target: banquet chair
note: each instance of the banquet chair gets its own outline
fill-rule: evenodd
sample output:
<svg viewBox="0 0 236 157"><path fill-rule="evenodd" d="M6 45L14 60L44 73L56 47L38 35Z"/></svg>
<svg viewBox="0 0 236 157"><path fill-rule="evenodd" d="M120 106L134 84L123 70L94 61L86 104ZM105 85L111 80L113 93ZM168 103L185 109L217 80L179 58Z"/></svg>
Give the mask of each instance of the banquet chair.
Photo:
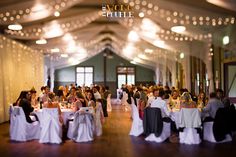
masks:
<svg viewBox="0 0 236 157"><path fill-rule="evenodd" d="M159 143L164 142L168 137L169 139L171 131L170 124L171 123L164 122L162 121L162 117L160 108L151 108L149 107L144 110L144 119L143 121L144 133L147 137L144 139L147 141L151 141Z"/></svg>
<svg viewBox="0 0 236 157"><path fill-rule="evenodd" d="M92 113L86 112L77 111L74 116L74 120L69 122L69 126L68 130L67 137L75 141L76 142L86 142L91 141L95 138L93 137L94 127L94 121Z"/></svg>
<svg viewBox="0 0 236 157"><path fill-rule="evenodd" d="M111 100L111 94L108 94L107 101L107 111L110 112L112 111Z"/></svg>
<svg viewBox="0 0 236 157"><path fill-rule="evenodd" d="M203 138L206 142L207 141L214 143L221 143L228 142L232 141L232 137L228 134L226 135L224 140L220 141L217 142L214 136L213 131L213 126L214 122L204 122L203 125Z"/></svg>
<svg viewBox="0 0 236 157"><path fill-rule="evenodd" d="M9 114L10 112L10 139L16 141L20 141L22 142L30 140L39 139L40 133L40 125L38 121L36 121L32 123L28 123L26 120L26 118L23 110L22 107L14 106L10 105Z"/></svg>
<svg viewBox="0 0 236 157"><path fill-rule="evenodd" d="M209 122L205 122L203 125L203 139L210 142L217 143L229 142L232 141L232 137L231 136L233 129L233 125L235 124L234 119L234 113L233 113L227 108L219 108L216 113L215 118L214 116L214 121Z"/></svg>
<svg viewBox="0 0 236 157"><path fill-rule="evenodd" d="M180 143L189 144L199 144L201 141L199 133L198 134L196 128L201 128L201 122L200 113L198 109L196 108L182 108L180 112L180 118L179 127L181 128L185 128L182 130L184 131L179 133Z"/></svg>
<svg viewBox="0 0 236 157"><path fill-rule="evenodd" d="M42 143L49 143L60 144L62 141L62 125L59 120L59 117L58 108L43 108L42 111L42 116L40 124L41 128L41 130L39 142Z"/></svg>
<svg viewBox="0 0 236 157"><path fill-rule="evenodd" d="M138 136L142 134L143 132L143 121L140 119L137 107L134 103L131 104L131 108L132 120L133 118L131 129L129 135L136 136Z"/></svg>
<svg viewBox="0 0 236 157"><path fill-rule="evenodd" d="M102 107L102 104L100 103L96 103L96 107L94 117L95 124L95 128L94 131L96 136L101 136L103 131L102 130L102 119L104 119Z"/></svg>

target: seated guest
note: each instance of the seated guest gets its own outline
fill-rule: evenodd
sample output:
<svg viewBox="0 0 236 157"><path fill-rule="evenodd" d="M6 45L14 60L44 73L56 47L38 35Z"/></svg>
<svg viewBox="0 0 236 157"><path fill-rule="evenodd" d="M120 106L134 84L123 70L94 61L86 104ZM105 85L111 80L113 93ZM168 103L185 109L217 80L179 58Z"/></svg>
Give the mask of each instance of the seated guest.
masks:
<svg viewBox="0 0 236 157"><path fill-rule="evenodd" d="M145 92L143 91L141 91L140 94L140 98L138 103L139 115L140 119L143 119L144 114L144 110L146 106L147 102L147 96Z"/></svg>
<svg viewBox="0 0 236 157"><path fill-rule="evenodd" d="M101 94L99 93L100 87L99 86L95 86L94 88L93 86L93 90L92 88L94 96L96 100L99 99L101 99Z"/></svg>
<svg viewBox="0 0 236 157"><path fill-rule="evenodd" d="M57 93L57 95L59 99L60 102L66 101L67 99L65 95L65 91L64 93L65 88L63 86L59 86Z"/></svg>
<svg viewBox="0 0 236 157"><path fill-rule="evenodd" d="M20 104L21 99L26 98L26 96L28 92L29 91L21 91L21 92L15 103L13 103L13 106L19 106Z"/></svg>
<svg viewBox="0 0 236 157"><path fill-rule="evenodd" d="M169 99L169 107L170 109L179 110L180 108L180 102L179 95L179 91L175 90L173 90Z"/></svg>
<svg viewBox="0 0 236 157"><path fill-rule="evenodd" d="M34 87L30 90L31 96L31 106L36 109L40 107L36 96L36 91Z"/></svg>
<svg viewBox="0 0 236 157"><path fill-rule="evenodd" d="M96 106L95 101L96 101L94 95L93 91L91 90L87 90L86 93L87 106L89 107L93 107Z"/></svg>
<svg viewBox="0 0 236 157"><path fill-rule="evenodd" d="M76 99L75 97L76 101L74 102L73 102L71 107L74 112L78 111L81 107L83 107L82 101L86 101L85 100L81 98L81 93L80 92L76 92Z"/></svg>
<svg viewBox="0 0 236 157"><path fill-rule="evenodd" d="M193 100L192 102L191 96L189 92L184 92L181 96L181 103L180 108L196 108L197 106L195 102Z"/></svg>
<svg viewBox="0 0 236 157"><path fill-rule="evenodd" d="M86 107L87 106L87 102L85 97L82 91L77 91L76 94L76 101L79 99L82 104L82 107Z"/></svg>
<svg viewBox="0 0 236 157"><path fill-rule="evenodd" d="M162 118L167 117L169 117L170 113L168 110L166 103L162 98L164 95L165 94L163 89L161 88L159 89L155 89L153 90L153 94L155 98L155 100L153 100L150 107L155 108L159 108L161 109L162 117Z"/></svg>
<svg viewBox="0 0 236 157"><path fill-rule="evenodd" d="M73 102L71 108L73 111L74 112L78 111L82 106L82 102L81 104L80 100L75 101L77 102Z"/></svg>
<svg viewBox="0 0 236 157"><path fill-rule="evenodd" d="M67 96L68 103L72 103L76 101L76 88L74 87L72 87L70 91L70 93L68 97Z"/></svg>
<svg viewBox="0 0 236 157"><path fill-rule="evenodd" d="M209 117L206 117L204 121L213 121L215 117L216 113L219 108L223 108L224 106L222 102L218 99L217 100L216 93L210 93L210 99L207 105L205 105L207 106L203 108L203 113L208 113L209 115Z"/></svg>
<svg viewBox="0 0 236 157"><path fill-rule="evenodd" d="M224 96L224 91L221 89L216 89L216 98L220 100L221 102L223 100Z"/></svg>
<svg viewBox="0 0 236 157"><path fill-rule="evenodd" d="M50 91L49 87L47 86L45 86L45 90L43 95L42 98L42 104L43 104L48 101L49 98L48 95Z"/></svg>
<svg viewBox="0 0 236 157"><path fill-rule="evenodd" d="M197 107L201 112L203 108L204 108L206 104L206 96L204 92L200 92L198 96L197 105Z"/></svg>
<svg viewBox="0 0 236 157"><path fill-rule="evenodd" d="M55 94L53 92L49 92L48 95L48 101L44 103L44 107L47 108L58 108L59 118L60 123L64 124L63 123L63 120L61 114L61 110L59 105L58 102L55 102Z"/></svg>
<svg viewBox="0 0 236 157"><path fill-rule="evenodd" d="M30 117L31 112L35 111L33 110L35 109L31 106L30 99L31 101L31 96L30 92L23 92L23 94L19 104L20 108L21 106L24 112L26 117L26 121L30 123L34 122Z"/></svg>

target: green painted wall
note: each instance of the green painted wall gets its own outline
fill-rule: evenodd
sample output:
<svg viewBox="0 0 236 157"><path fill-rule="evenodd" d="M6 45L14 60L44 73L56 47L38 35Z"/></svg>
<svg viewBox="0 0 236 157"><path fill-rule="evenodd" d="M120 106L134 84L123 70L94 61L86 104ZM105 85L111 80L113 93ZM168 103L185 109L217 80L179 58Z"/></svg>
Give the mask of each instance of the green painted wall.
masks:
<svg viewBox="0 0 236 157"><path fill-rule="evenodd" d="M156 81L154 80L155 72L151 69L150 69L140 66L132 64L128 61L121 57L115 54L114 54L112 59L107 59L107 74L106 81L107 79L107 84L112 90L112 88L116 89L116 70L117 66L134 66L136 70L136 84L145 83L150 83L150 82L154 83ZM104 78L103 65L104 67L104 60L103 53L101 53L77 65L78 66L93 66L94 68L94 83L99 84L103 84ZM64 68L55 70L55 86L56 90L59 85L63 85L76 82L75 81L75 67L77 66L72 66ZM115 91L112 92L115 93Z"/></svg>

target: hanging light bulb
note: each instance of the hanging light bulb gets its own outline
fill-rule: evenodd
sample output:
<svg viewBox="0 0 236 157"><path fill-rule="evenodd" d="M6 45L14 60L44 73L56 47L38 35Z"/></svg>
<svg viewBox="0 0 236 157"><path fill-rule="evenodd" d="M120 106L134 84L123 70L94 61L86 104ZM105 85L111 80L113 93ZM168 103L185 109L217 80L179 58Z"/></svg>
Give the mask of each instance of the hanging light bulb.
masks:
<svg viewBox="0 0 236 157"><path fill-rule="evenodd" d="M14 24L8 25L8 29L13 30L18 30L16 31L21 30L22 30L23 26L22 28L22 25L15 23L17 24Z"/></svg>
<svg viewBox="0 0 236 157"><path fill-rule="evenodd" d="M38 39L40 40L36 40L36 44L43 45L43 44L47 44L47 40L45 39Z"/></svg>

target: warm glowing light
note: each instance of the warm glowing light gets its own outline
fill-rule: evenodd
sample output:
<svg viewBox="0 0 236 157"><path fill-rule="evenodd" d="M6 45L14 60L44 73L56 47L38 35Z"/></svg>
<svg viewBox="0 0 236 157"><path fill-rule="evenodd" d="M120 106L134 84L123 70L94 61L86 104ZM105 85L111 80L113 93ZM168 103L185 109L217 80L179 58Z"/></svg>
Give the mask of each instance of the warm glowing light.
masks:
<svg viewBox="0 0 236 157"><path fill-rule="evenodd" d="M72 35L68 33L64 35L63 38L64 41L72 41L73 39Z"/></svg>
<svg viewBox="0 0 236 157"><path fill-rule="evenodd" d="M139 15L140 18L143 18L144 17L144 13L142 12L140 12Z"/></svg>
<svg viewBox="0 0 236 157"><path fill-rule="evenodd" d="M56 11L55 10L54 15L55 17L59 17L60 16L60 12Z"/></svg>
<svg viewBox="0 0 236 157"><path fill-rule="evenodd" d="M229 39L230 41L229 36L224 36L223 39L223 45L225 45L229 44Z"/></svg>
<svg viewBox="0 0 236 157"><path fill-rule="evenodd" d="M47 44L47 40L43 39L38 39L40 40L36 40L36 44L41 44L39 45Z"/></svg>
<svg viewBox="0 0 236 157"><path fill-rule="evenodd" d="M141 62L143 61L139 58L135 57L133 60L136 62Z"/></svg>
<svg viewBox="0 0 236 157"><path fill-rule="evenodd" d="M34 5L32 9L32 12L40 12L44 10L46 10L46 9L45 5L38 3Z"/></svg>
<svg viewBox="0 0 236 157"><path fill-rule="evenodd" d="M135 42L139 41L139 37L137 33L134 31L130 31L128 35L128 40L131 41Z"/></svg>
<svg viewBox="0 0 236 157"><path fill-rule="evenodd" d="M145 49L145 52L148 53L152 53L154 51L151 49Z"/></svg>
<svg viewBox="0 0 236 157"><path fill-rule="evenodd" d="M61 54L62 59L63 58L67 58L68 56L68 54Z"/></svg>
<svg viewBox="0 0 236 157"><path fill-rule="evenodd" d="M173 26L172 28L171 26L171 31L178 33L183 33L186 29L186 27L184 26Z"/></svg>
<svg viewBox="0 0 236 157"><path fill-rule="evenodd" d="M155 40L153 44L158 47L163 48L165 47L165 41L161 40Z"/></svg>
<svg viewBox="0 0 236 157"><path fill-rule="evenodd" d="M77 52L81 54L86 54L87 52L83 47L77 46Z"/></svg>
<svg viewBox="0 0 236 157"><path fill-rule="evenodd" d="M138 64L134 61L130 61L131 64Z"/></svg>
<svg viewBox="0 0 236 157"><path fill-rule="evenodd" d="M60 49L58 48L55 48L51 49L52 54L53 53L56 53L60 52Z"/></svg>
<svg viewBox="0 0 236 157"><path fill-rule="evenodd" d="M50 38L57 37L63 35L64 32L63 31L59 24L55 22L56 23L51 24L50 26L45 28L45 33L46 31L45 38Z"/></svg>
<svg viewBox="0 0 236 157"><path fill-rule="evenodd" d="M22 30L23 26L22 28L22 25L18 24L12 24L8 26L8 29L13 30Z"/></svg>
<svg viewBox="0 0 236 157"><path fill-rule="evenodd" d="M160 31L160 27L151 20L147 18L145 18L142 20L141 27L142 31L144 34L144 36L146 32L147 33L154 34L154 35L158 32Z"/></svg>
<svg viewBox="0 0 236 157"><path fill-rule="evenodd" d="M81 60L87 57L89 55L86 53L79 53L81 52L77 53L74 55L76 59Z"/></svg>
<svg viewBox="0 0 236 157"><path fill-rule="evenodd" d="M180 57L182 60L185 56L183 52L181 54L180 52Z"/></svg>
<svg viewBox="0 0 236 157"><path fill-rule="evenodd" d="M68 59L68 62L73 65L78 64L78 62L74 57L73 59L72 57Z"/></svg>
<svg viewBox="0 0 236 157"><path fill-rule="evenodd" d="M148 60L148 57L147 56L143 54L139 54L138 57L142 59Z"/></svg>
<svg viewBox="0 0 236 157"><path fill-rule="evenodd" d="M131 57L133 53L134 51L135 53L135 47L130 43L128 44L124 47L122 51L124 53L122 54L128 57Z"/></svg>

